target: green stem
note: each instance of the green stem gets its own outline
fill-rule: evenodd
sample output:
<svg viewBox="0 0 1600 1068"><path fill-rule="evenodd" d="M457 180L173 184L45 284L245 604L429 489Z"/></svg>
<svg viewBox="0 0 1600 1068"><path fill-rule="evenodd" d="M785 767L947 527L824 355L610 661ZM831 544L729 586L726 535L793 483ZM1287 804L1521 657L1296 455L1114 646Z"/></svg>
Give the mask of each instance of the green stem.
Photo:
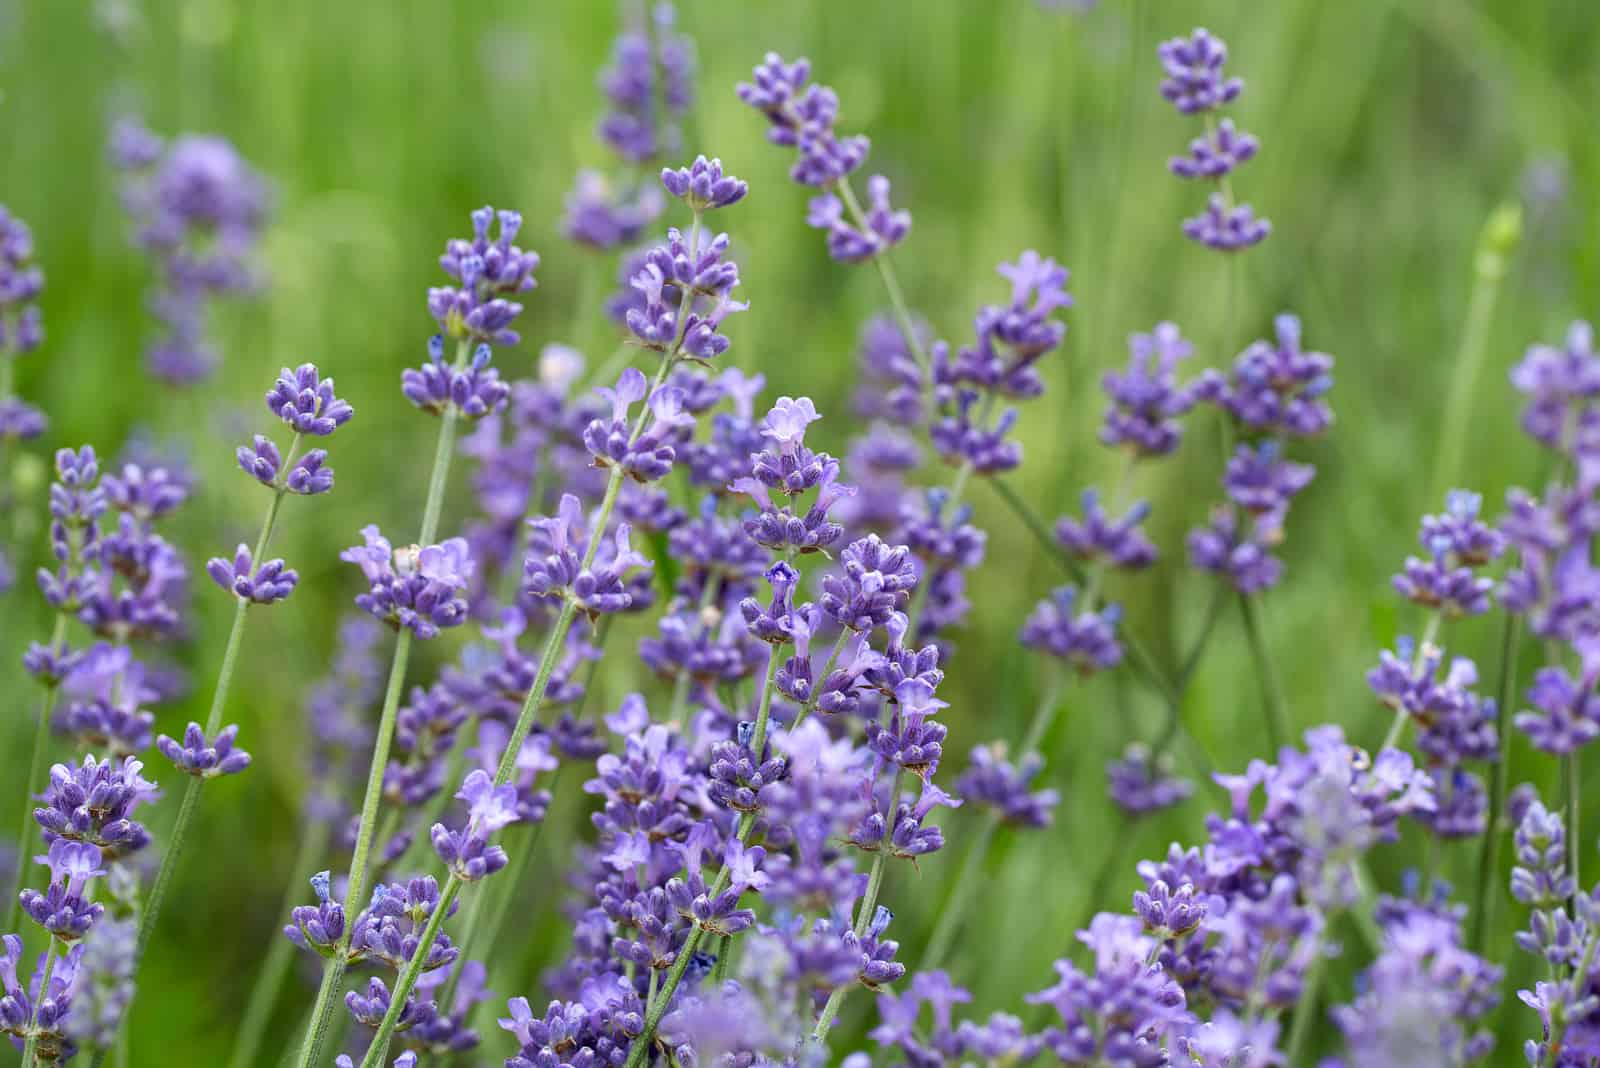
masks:
<svg viewBox="0 0 1600 1068"><path fill-rule="evenodd" d="M1302 992L1295 1010L1288 1039L1286 1065L1299 1065L1309 1063L1306 1058L1306 1048L1313 1026L1313 1021L1320 1015L1317 1011L1319 989L1326 969L1326 956L1319 952L1308 969L1302 984Z"/></svg>
<svg viewBox="0 0 1600 1068"><path fill-rule="evenodd" d="M1516 650L1520 627L1520 616L1506 611L1502 625L1500 674L1497 690L1498 700L1496 712L1499 752L1492 772L1487 807L1488 825L1482 842L1475 905L1473 909L1473 929L1470 947L1475 954L1482 955L1499 895L1491 893L1490 887L1498 878L1502 840L1509 830L1503 810L1509 775L1510 739L1509 707L1516 676Z"/></svg>
<svg viewBox="0 0 1600 1068"><path fill-rule="evenodd" d="M443 921L464 884L453 872L447 880L420 936L417 950L408 961L397 980L391 1003L361 1064L363 1068L375 1068L385 1063L389 1045L400 1015L420 973L429 948L433 946Z"/></svg>
<svg viewBox="0 0 1600 1068"><path fill-rule="evenodd" d="M1288 737L1288 731L1283 697L1272 661L1264 640L1255 603L1249 595L1241 594L1240 601L1247 637L1255 663L1265 705L1268 739L1273 751L1277 752Z"/></svg>
<svg viewBox="0 0 1600 1068"><path fill-rule="evenodd" d="M979 882L979 876L995 833L1001 823L999 811L992 809L985 816L978 833L967 853L962 866L940 912L938 923L930 936L917 971L927 971L938 968L942 963Z"/></svg>
<svg viewBox="0 0 1600 1068"><path fill-rule="evenodd" d="M886 253L880 253L873 258L889 296L893 312L902 334L924 377L923 388L925 392L932 384L932 362L919 337L898 279ZM864 231L869 231L865 215L847 177L835 182L835 189L858 227Z"/></svg>
<svg viewBox="0 0 1600 1068"><path fill-rule="evenodd" d="M256 1062L264 1035L295 952L295 946L275 930L265 960L258 974L249 997L229 1064L231 1068L248 1068ZM327 821L317 820L302 839L299 852L291 867L291 877L287 884L283 901L274 915L280 917L288 914L303 894L303 877L321 855L331 836L331 829Z"/></svg>
<svg viewBox="0 0 1600 1068"><path fill-rule="evenodd" d="M346 952L354 920L363 905L371 877L371 852L387 766L413 638L411 630L402 630L397 637L367 780L344 906L348 920L345 934L335 946L333 955L326 965L297 1063L300 1068L309 1068L320 1063L322 1047L326 1042L337 995L348 963ZM453 454L458 409L452 404L442 412L419 538L419 545L431 544L436 535ZM457 345L455 369L464 368L472 350L470 340L463 339Z"/></svg>
<svg viewBox="0 0 1600 1068"><path fill-rule="evenodd" d="M822 685L835 667L844 645L853 632L846 628L841 630L820 673L816 676L811 697L803 704L792 725L791 729L799 726L815 709Z"/></svg>
<svg viewBox="0 0 1600 1068"><path fill-rule="evenodd" d="M1583 893L1581 875L1582 838L1580 832L1581 766L1577 751L1575 751L1566 755L1563 762L1566 783L1568 828L1566 828L1569 851L1569 871L1573 881L1574 889L1573 910L1576 915L1578 895Z"/></svg>
<svg viewBox="0 0 1600 1068"><path fill-rule="evenodd" d="M24 1048L22 1059L23 1068L33 1068L37 1065L38 1041L38 1008L48 996L50 984L58 954L58 942L53 936L49 942L39 985L39 996L30 1023L29 1032Z"/></svg>
<svg viewBox="0 0 1600 1068"><path fill-rule="evenodd" d="M5 931L18 931L21 914L19 895L31 850L34 833L33 807L31 793L45 776L49 746L50 720L60 689L58 680L46 686L36 723L27 779L24 784L24 795L19 830L16 838L17 856L7 900L10 902ZM59 649L64 639L68 616L58 613L50 641L51 652Z"/></svg>

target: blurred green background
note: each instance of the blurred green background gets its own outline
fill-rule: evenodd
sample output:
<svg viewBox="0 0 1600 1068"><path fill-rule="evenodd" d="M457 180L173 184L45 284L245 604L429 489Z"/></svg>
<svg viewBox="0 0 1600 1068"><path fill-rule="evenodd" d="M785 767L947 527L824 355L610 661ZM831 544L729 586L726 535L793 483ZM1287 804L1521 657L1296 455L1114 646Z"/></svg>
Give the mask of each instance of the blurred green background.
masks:
<svg viewBox="0 0 1600 1068"><path fill-rule="evenodd" d="M751 311L730 322L733 361L766 374L773 392L809 392L826 414L822 441L843 448L858 331L884 297L874 271L836 266L804 221L806 195L732 88L768 50L807 55L844 101L843 129L871 134L870 170L888 174L916 229L895 259L910 299L952 343L969 338L973 310L1004 293L992 266L1031 246L1073 269L1068 342L1047 369L1051 390L1022 413L1028 461L1011 483L1052 516L1112 472L1115 458L1095 446L1099 372L1125 360L1125 335L1171 318L1197 343L1190 371L1225 362L1284 309L1303 316L1308 345L1337 356L1336 429L1303 451L1322 472L1290 516L1287 581L1264 601L1268 640L1298 728L1331 720L1372 746L1386 723L1362 681L1378 650L1418 621L1388 590L1388 576L1413 547L1417 516L1436 507L1435 448L1469 303L1478 231L1497 204L1524 206L1524 240L1501 287L1458 470L1495 507L1508 485L1533 478L1539 457L1520 434L1505 371L1531 341L1560 339L1569 320L1596 311L1600 148L1592 104L1600 92L1600 25L1589 2L1107 0L1086 14L1013 0L854 3L681 0L679 24L697 43L700 71L685 151L718 155L752 186L749 199L716 220L733 232ZM433 327L422 302L440 249L480 203L515 207L527 216L521 243L544 255L520 348L497 355L506 374L527 374L542 343L601 333L575 304L591 258L558 236L562 202L578 167L610 165L592 130L603 106L595 86L619 19L598 0L229 4L223 0L0 0L0 200L32 224L47 279L47 347L20 367L21 390L54 420L33 454L88 440L111 452L135 428L187 442L205 486L173 529L197 563L255 530L260 493L233 469L232 446L262 424L259 398L279 365L317 361L359 413L331 445L340 484L329 500L290 501L277 547L304 575L288 607L254 615L232 709L258 762L251 774L210 791L142 981L132 1036L132 1064L220 1064L265 945L296 848L303 689L325 667L332 632L357 585L336 554L369 521L401 534L416 525L434 431L396 389ZM1144 687L1121 676L1070 689L1044 777L1065 794L1055 829L994 850L987 886L949 964L984 1015L1046 985L1087 911L1091 876L1111 850L1123 850L1113 908L1134 885L1133 860L1195 837L1215 791L1129 832L1105 801L1102 766L1131 736L1153 736L1161 713ZM147 264L130 245L104 148L110 119L131 110L161 133L222 133L275 182L278 208L266 241L271 288L217 320L227 369L197 395L169 393L142 372ZM1231 113L1264 144L1235 187L1276 226L1267 244L1246 254L1230 311L1225 259L1181 239L1177 225L1204 202L1204 189L1169 177L1164 162L1198 132L1157 97L1156 43L1199 24L1226 38L1247 92ZM990 535L989 561L971 583L975 610L946 683L953 753L1022 731L1042 673L1013 641L1023 614L1060 577L991 491L970 494ZM1138 472L1167 565L1111 588L1164 664L1200 625L1211 582L1185 572L1181 539L1218 491L1214 423L1200 414L1178 459ZM1216 766L1233 769L1265 751L1258 688L1235 613L1228 613L1191 689L1187 725ZM3 602L4 828L12 827L35 697L15 658L48 624L42 602L26 580ZM903 945L919 945L977 816L948 818L952 850L893 874L885 893ZM208 585L196 585L195 696L162 712L161 730L202 715L232 607ZM547 961L562 945L563 858L551 854L522 913ZM1445 642L1494 669L1498 625L1489 620L1447 628ZM596 708L648 682L616 640ZM1512 1063L1534 1017L1510 998L1497 1062ZM1387 888L1422 854L1410 837L1375 860ZM1444 851L1442 873L1467 883L1478 853L1476 842ZM310 990L297 985L279 1008L279 1041L294 1033ZM1518 740L1511 782L1555 778ZM485 1064L511 1051L485 1012ZM458 469L444 527L471 505ZM576 828L583 818L569 793L551 819ZM176 799L151 817L158 844ZM859 1028L868 998L855 998L845 1025ZM1331 993L1349 995L1348 965Z"/></svg>

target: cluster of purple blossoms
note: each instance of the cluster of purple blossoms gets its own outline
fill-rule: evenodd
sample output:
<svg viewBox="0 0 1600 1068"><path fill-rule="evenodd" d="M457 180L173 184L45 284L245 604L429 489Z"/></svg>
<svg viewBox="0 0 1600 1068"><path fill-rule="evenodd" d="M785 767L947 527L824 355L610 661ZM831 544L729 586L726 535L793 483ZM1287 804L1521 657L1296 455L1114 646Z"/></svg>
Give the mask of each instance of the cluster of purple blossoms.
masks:
<svg viewBox="0 0 1600 1068"><path fill-rule="evenodd" d="M462 596L475 568L465 539L457 537L426 547L410 546L395 550L375 525L369 525L361 531L366 543L342 551L340 559L358 565L369 585L369 591L356 597L356 605L392 628L410 630L418 639L434 638L440 629L460 625L467 616L467 604Z"/></svg>
<svg viewBox="0 0 1600 1068"><path fill-rule="evenodd" d="M840 464L825 452L815 452L804 444L808 426L821 418L810 398L780 397L760 425L763 448L748 457L749 473L728 483L729 491L748 497L760 510L757 514L744 520L744 530L751 542L774 551L805 554L828 551L843 535L843 528L828 517L835 504L855 494L855 488L839 482ZM813 502L802 510L799 499L814 491Z"/></svg>
<svg viewBox="0 0 1600 1068"><path fill-rule="evenodd" d="M1229 502L1213 509L1209 524L1192 530L1186 541L1192 566L1221 576L1239 593L1250 596L1278 584L1284 565L1271 551L1282 539L1290 500L1311 483L1316 470L1310 465L1292 462L1283 455L1284 439L1317 435L1330 426L1333 414L1324 397L1332 384L1332 357L1302 350L1301 325L1296 317L1286 314L1275 319L1276 344L1259 339L1240 354L1228 374L1208 369L1193 386L1195 398L1215 405L1231 419L1241 433L1258 436L1253 444L1239 445L1227 466L1222 483Z"/></svg>
<svg viewBox="0 0 1600 1068"><path fill-rule="evenodd" d="M630 525L620 522L609 539L603 531L588 530L581 505L576 496L563 495L556 515L527 521L534 532L524 564L521 589L524 596L547 603L571 598L591 620L599 615L623 612L648 604L648 569L652 567L650 560L630 547Z"/></svg>
<svg viewBox="0 0 1600 1068"><path fill-rule="evenodd" d="M38 300L44 286L44 273L33 261L33 238L28 226L0 204L0 446L36 438L45 432L47 421L45 413L16 396L12 361L37 349L43 343L44 333ZM14 581L14 569L7 558L8 547L0 545L0 593L8 592ZM8 513L13 506L12 500L0 498L0 514Z"/></svg>
<svg viewBox="0 0 1600 1068"><path fill-rule="evenodd" d="M1164 73L1159 92L1183 115L1201 115L1205 120L1204 134L1190 143L1188 155L1171 158L1168 169L1179 178L1212 180L1219 186L1209 199L1205 213L1184 222L1183 231L1190 239L1219 251L1232 252L1258 244L1270 234L1269 221L1256 217L1249 204L1235 204L1228 178L1235 168L1253 158L1260 145L1255 137L1236 129L1231 119L1215 124L1211 113L1237 99L1243 89L1243 81L1222 72L1227 56L1226 44L1203 29L1195 29L1189 37L1169 40L1157 47Z"/></svg>
<svg viewBox="0 0 1600 1068"><path fill-rule="evenodd" d="M642 166L677 153L680 144L678 125L692 103L693 52L690 40L674 31L675 13L671 4L662 2L645 18L642 8L635 10L631 23L615 41L611 66L602 72L599 83L610 108L598 126L599 139L625 165L612 174L590 169L581 170L566 200L562 228L564 235L582 246L604 252L634 243L662 212L663 197Z"/></svg>
<svg viewBox="0 0 1600 1068"><path fill-rule="evenodd" d="M719 329L728 315L747 309L748 305L733 299L732 292L739 284L738 264L725 258L730 242L726 233L708 237L697 225L686 235L676 228L669 228L666 243L647 250L632 273L628 285L637 294L624 314L627 326L639 343L673 361L680 358L708 362L724 354L732 343Z"/></svg>
<svg viewBox="0 0 1600 1068"><path fill-rule="evenodd" d="M418 409L437 415L453 409L461 418L474 421L498 412L506 405L511 391L510 386L500 380L497 369L489 366L493 353L487 343L478 343L465 363L450 364L445 359L443 336L437 334L430 337L428 345L428 361L419 368L407 368L402 373L402 394Z"/></svg>
<svg viewBox="0 0 1600 1068"><path fill-rule="evenodd" d="M429 289L427 307L443 335L457 342L464 354L471 345L515 345L521 337L511 328L523 307L512 298L535 287L534 272L540 263L540 256L513 244L523 221L519 213L485 206L471 213L474 237L449 240L438 264L457 284ZM458 367L450 381L446 397L464 407L466 402L455 396L460 387L453 379L466 373ZM475 394L476 381L468 380L467 392ZM417 402L410 392L411 379L407 376L407 396ZM492 239L490 233L498 220L498 232ZM481 369L475 359L473 371Z"/></svg>
<svg viewBox="0 0 1600 1068"><path fill-rule="evenodd" d="M602 387L596 391L611 404L610 418L595 418L583 431L583 440L598 466L619 468L636 482L645 483L661 480L671 471L676 455L675 444L682 444L695 422L695 416L685 408L686 395L683 389L672 385L660 385L652 391L643 373L635 368L628 368L621 375L615 388ZM647 396L648 426L644 410L636 419L630 418L630 409Z"/></svg>
<svg viewBox="0 0 1600 1068"><path fill-rule="evenodd" d="M1493 580L1480 576L1477 570L1501 556L1506 539L1479 518L1482 496L1458 489L1447 496L1445 514L1424 518L1419 539L1429 558L1407 557L1403 571L1393 577L1393 587L1405 598L1447 618L1481 615L1489 610Z"/></svg>
<svg viewBox="0 0 1600 1068"><path fill-rule="evenodd" d="M997 271L1012 284L1009 304L982 307L974 321L975 343L961 347L954 355L942 341L933 347L935 396L943 416L928 428L933 446L948 463L968 466L979 474L998 474L1016 468L1021 462L1021 445L1006 438L1018 415L1009 407L990 421L997 403L1003 399L1030 399L1044 392L1037 361L1059 347L1067 327L1053 316L1058 309L1069 307L1073 300L1066 291L1067 269L1029 249L1014 263L1002 263Z"/></svg>
<svg viewBox="0 0 1600 1068"><path fill-rule="evenodd" d="M1199 399L1196 385L1180 386L1176 380L1177 365L1192 354L1192 344L1182 336L1175 323L1158 323L1149 334L1132 334L1129 339L1130 358L1126 370L1106 372L1101 384L1109 399L1099 437L1103 445L1126 448L1140 458L1166 456L1174 451L1182 439L1179 418L1192 409Z"/></svg>
<svg viewBox="0 0 1600 1068"><path fill-rule="evenodd" d="M803 58L787 64L777 53L768 53L760 66L753 69L751 82L738 84L738 98L765 115L769 122L768 137L774 144L795 149L798 156L789 174L797 183L825 190L809 202L807 224L826 231L829 254L839 262L856 263L872 259L903 241L912 227L910 213L891 207L889 180L880 174L869 177L867 210L860 207L850 186L850 175L865 162L870 143L864 136L839 137L835 130L839 109L838 97L830 87L808 83L811 63Z"/></svg>
<svg viewBox="0 0 1600 1068"><path fill-rule="evenodd" d="M59 1062L73 1055L78 1047L67 1033L67 1021L73 1005L73 990L84 954L84 945L75 945L57 960L52 953L40 955L30 980L23 982L17 970L23 964L24 942L18 935L6 933L0 941L0 1032L16 1042L35 1041L35 1055L47 1063Z"/></svg>
<svg viewBox="0 0 1600 1068"><path fill-rule="evenodd" d="M192 385L208 377L220 361L207 336L207 307L217 297L249 293L260 287L259 271L254 263L270 200L267 185L229 142L219 137L183 135L166 144L133 119L119 121L112 135L111 152L115 164L127 172L122 192L123 205L135 223L135 240L154 260L159 282L150 306L161 326L161 334L145 353L150 372L171 385Z"/></svg>
<svg viewBox="0 0 1600 1068"><path fill-rule="evenodd" d="M1109 793L1112 800L1124 813L1137 817L1176 806L1189 798L1193 792L1193 783L1174 775L1170 755L1156 754L1150 748L1139 743L1130 743L1119 759L1109 762L1106 768Z"/></svg>
<svg viewBox="0 0 1600 1068"><path fill-rule="evenodd" d="M1068 585L1057 588L1049 597L1038 604L1021 627L1020 636L1021 644L1060 659L1079 674L1087 675L1113 668L1122 661L1123 648L1117 637L1117 627L1121 617L1120 607L1114 604L1096 607L1091 603L1080 605L1081 592L1076 586Z"/></svg>
<svg viewBox="0 0 1600 1068"><path fill-rule="evenodd" d="M456 797L468 806L468 821L460 831L451 830L441 823L434 824L429 834L436 853L454 875L464 881L478 881L506 866L507 856L501 847L490 842L490 837L497 831L521 818L517 786L509 782L497 786L489 773L482 769L476 769L469 773Z"/></svg>

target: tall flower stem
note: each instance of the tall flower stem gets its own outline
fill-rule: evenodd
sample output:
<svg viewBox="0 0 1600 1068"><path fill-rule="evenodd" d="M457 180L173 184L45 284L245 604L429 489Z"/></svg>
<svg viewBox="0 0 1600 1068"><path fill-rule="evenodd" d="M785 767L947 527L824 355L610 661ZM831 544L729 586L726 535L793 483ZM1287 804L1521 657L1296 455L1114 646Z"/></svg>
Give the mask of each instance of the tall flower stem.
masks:
<svg viewBox="0 0 1600 1068"><path fill-rule="evenodd" d="M136 970L154 932L166 895L181 859L188 832L198 806L205 778L193 774L186 784L167 850L140 915L134 959ZM206 722L205 733L208 739L214 738L221 728L242 644L250 600L236 597L235 611ZM285 457L284 472L275 483L251 559L258 562L263 559L275 528L280 508L287 489L285 480L300 442L300 435L296 434ZM123 1015L125 1020L129 1009L125 1006Z"/></svg>
<svg viewBox="0 0 1600 1068"><path fill-rule="evenodd" d="M1472 910L1473 928L1470 949L1481 956L1500 896L1489 890L1497 878L1503 837L1509 830L1503 810L1509 775L1510 739L1510 700L1516 684L1516 650L1520 627L1520 616L1506 611L1502 626L1500 675L1497 690L1496 726L1499 751L1491 776L1487 806L1488 824L1482 842L1475 902Z"/></svg>
<svg viewBox="0 0 1600 1068"><path fill-rule="evenodd" d="M346 953L353 923L367 894L371 877L371 854L383 786L413 639L412 631L403 629L397 637L366 785L344 905L347 922L345 935L338 941L324 971L298 1059L299 1068L320 1065L322 1047L326 1041L337 996L348 962ZM440 415L440 425L418 544L430 544L436 536L453 453L458 411L453 403ZM471 351L470 338L459 341L454 366L457 371L465 367Z"/></svg>
<svg viewBox="0 0 1600 1068"><path fill-rule="evenodd" d="M295 953L295 946L275 930L266 958L259 970L245 1009L233 1053L229 1061L230 1068L248 1068L256 1062L265 1032ZM286 886L284 899L274 916L287 915L300 898L302 878L320 858L331 837L331 827L326 820L316 820L302 839L298 854L291 867L292 876Z"/></svg>
<svg viewBox="0 0 1600 1068"><path fill-rule="evenodd" d="M887 843L893 827L894 815L904 775L904 768L898 767L892 781L887 803L890 815L870 872L867 887L862 899L853 930L858 940L864 935L871 921L883 881L888 854ZM812 1034L813 1043L824 1043L843 1002L855 984L848 983L834 989L825 1004Z"/></svg>
<svg viewBox="0 0 1600 1068"><path fill-rule="evenodd" d="M872 257L887 291L895 318L907 344L925 378L924 392L932 385L932 367L931 360L917 332L895 271L885 252ZM835 189L859 229L866 234L872 231L847 177L835 182Z"/></svg>
<svg viewBox="0 0 1600 1068"><path fill-rule="evenodd" d="M21 913L19 895L34 835L33 807L31 793L44 778L49 747L50 720L60 689L60 681L56 680L46 686L39 708L23 799L19 830L16 838L17 860L10 883L9 902L5 932L18 930ZM64 639L68 617L64 614L58 614L51 634L50 647L52 651L58 649Z"/></svg>
<svg viewBox="0 0 1600 1068"><path fill-rule="evenodd" d="M1569 850L1568 866L1574 887L1574 912L1577 908L1576 901L1577 895L1583 894L1580 865L1582 853L1582 838L1579 828L1581 801L1581 768L1579 752L1575 750L1564 757L1563 764L1566 792L1568 828L1567 835Z"/></svg>
<svg viewBox="0 0 1600 1068"><path fill-rule="evenodd" d="M533 684L528 691L497 769L494 786L504 785L514 774L519 753L541 709L554 671L579 608L578 600L569 591L548 637ZM448 906L460 892L461 880L451 872L441 892L441 899L414 953L397 979L388 1008L362 1066L382 1065L391 1038ZM594 562L621 489L624 474L621 466L612 467L579 570L588 570ZM685 337L691 293L685 288L678 310L678 330L673 346L664 353L648 395L663 383L680 354ZM648 405L642 407L630 432L629 443L639 440L652 416ZM701 217L696 214L689 238L689 248L697 248ZM312 1068L317 1050L308 1046L308 1055L303 1057L299 1068ZM369 781L369 792L381 789L382 774L375 763L376 782ZM319 992L319 1004L329 1000ZM347 903L346 915L354 915ZM336 965L342 954L334 958Z"/></svg>
<svg viewBox="0 0 1600 1068"><path fill-rule="evenodd" d="M1283 695L1269 651L1266 646L1256 605L1249 595L1240 594L1240 602L1247 637L1261 687L1266 714L1266 724L1269 743L1275 753L1289 737Z"/></svg>

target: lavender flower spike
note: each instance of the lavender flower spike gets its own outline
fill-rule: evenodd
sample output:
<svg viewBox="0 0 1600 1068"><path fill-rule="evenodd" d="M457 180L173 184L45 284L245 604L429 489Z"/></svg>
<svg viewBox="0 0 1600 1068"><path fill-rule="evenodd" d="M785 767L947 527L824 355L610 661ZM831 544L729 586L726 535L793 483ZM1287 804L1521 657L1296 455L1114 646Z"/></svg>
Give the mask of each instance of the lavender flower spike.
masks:
<svg viewBox="0 0 1600 1068"><path fill-rule="evenodd" d="M242 772L251 765L251 757L247 752L233 748L238 731L237 725L226 726L208 743L200 724L191 722L185 731L182 743L164 734L159 736L156 742L158 750L171 761L179 771L201 779L205 779Z"/></svg>
<svg viewBox="0 0 1600 1068"><path fill-rule="evenodd" d="M299 581L297 572L287 567L282 559L269 560L252 569L253 563L251 549L241 542L232 561L219 557L208 560L207 572L216 584L242 600L264 605L287 599Z"/></svg>
<svg viewBox="0 0 1600 1068"><path fill-rule="evenodd" d="M333 378L320 378L316 365L307 362L294 370L283 368L273 388L266 395L266 407L297 433L324 436L330 435L354 415L353 407L335 395Z"/></svg>
<svg viewBox="0 0 1600 1068"><path fill-rule="evenodd" d="M92 844L56 839L49 847L48 854L34 858L37 863L49 865L52 880L46 891L24 890L20 897L23 913L59 940L67 943L81 938L104 912L104 905L85 900L84 892L90 880L103 875L101 850Z"/></svg>
<svg viewBox="0 0 1600 1068"><path fill-rule="evenodd" d="M358 606L391 627L409 629L422 641L435 637L441 628L457 626L466 619L467 603L462 596L475 570L466 539L457 537L438 545L404 547L396 551L376 526L369 525L361 530L366 544L345 550L339 558L360 567L369 584L369 591L355 598Z"/></svg>
<svg viewBox="0 0 1600 1068"><path fill-rule="evenodd" d="M492 776L482 768L469 773L456 797L468 804L468 822L462 830L453 832L438 822L431 829L431 840L437 854L456 876L464 881L477 881L505 867L508 858L502 848L489 842L491 835L512 822L519 820L517 787L511 783L495 786Z"/></svg>
<svg viewBox="0 0 1600 1068"><path fill-rule="evenodd" d="M707 211L729 206L744 198L748 191L748 184L730 174L724 175L721 159L708 159L700 154L689 168L663 169L660 176L662 184L670 194L684 201L697 215Z"/></svg>
<svg viewBox="0 0 1600 1068"><path fill-rule="evenodd" d="M1224 77L1223 68L1227 58L1226 44L1202 28L1196 28L1188 38L1175 38L1162 43L1158 48L1158 54L1166 75L1160 86L1161 95L1173 104L1181 114L1195 114L1213 110L1236 99L1242 91L1243 83L1238 77Z"/></svg>
<svg viewBox="0 0 1600 1068"><path fill-rule="evenodd" d="M429 289L427 304L430 312L444 333L454 339L498 345L515 345L521 337L510 327L521 314L523 306L507 298L536 287L534 272L541 261L537 253L527 252L512 244L523 221L519 213L485 207L472 213L473 239L451 239L439 261L441 268L459 284ZM491 240L489 231L498 217L498 236Z"/></svg>

